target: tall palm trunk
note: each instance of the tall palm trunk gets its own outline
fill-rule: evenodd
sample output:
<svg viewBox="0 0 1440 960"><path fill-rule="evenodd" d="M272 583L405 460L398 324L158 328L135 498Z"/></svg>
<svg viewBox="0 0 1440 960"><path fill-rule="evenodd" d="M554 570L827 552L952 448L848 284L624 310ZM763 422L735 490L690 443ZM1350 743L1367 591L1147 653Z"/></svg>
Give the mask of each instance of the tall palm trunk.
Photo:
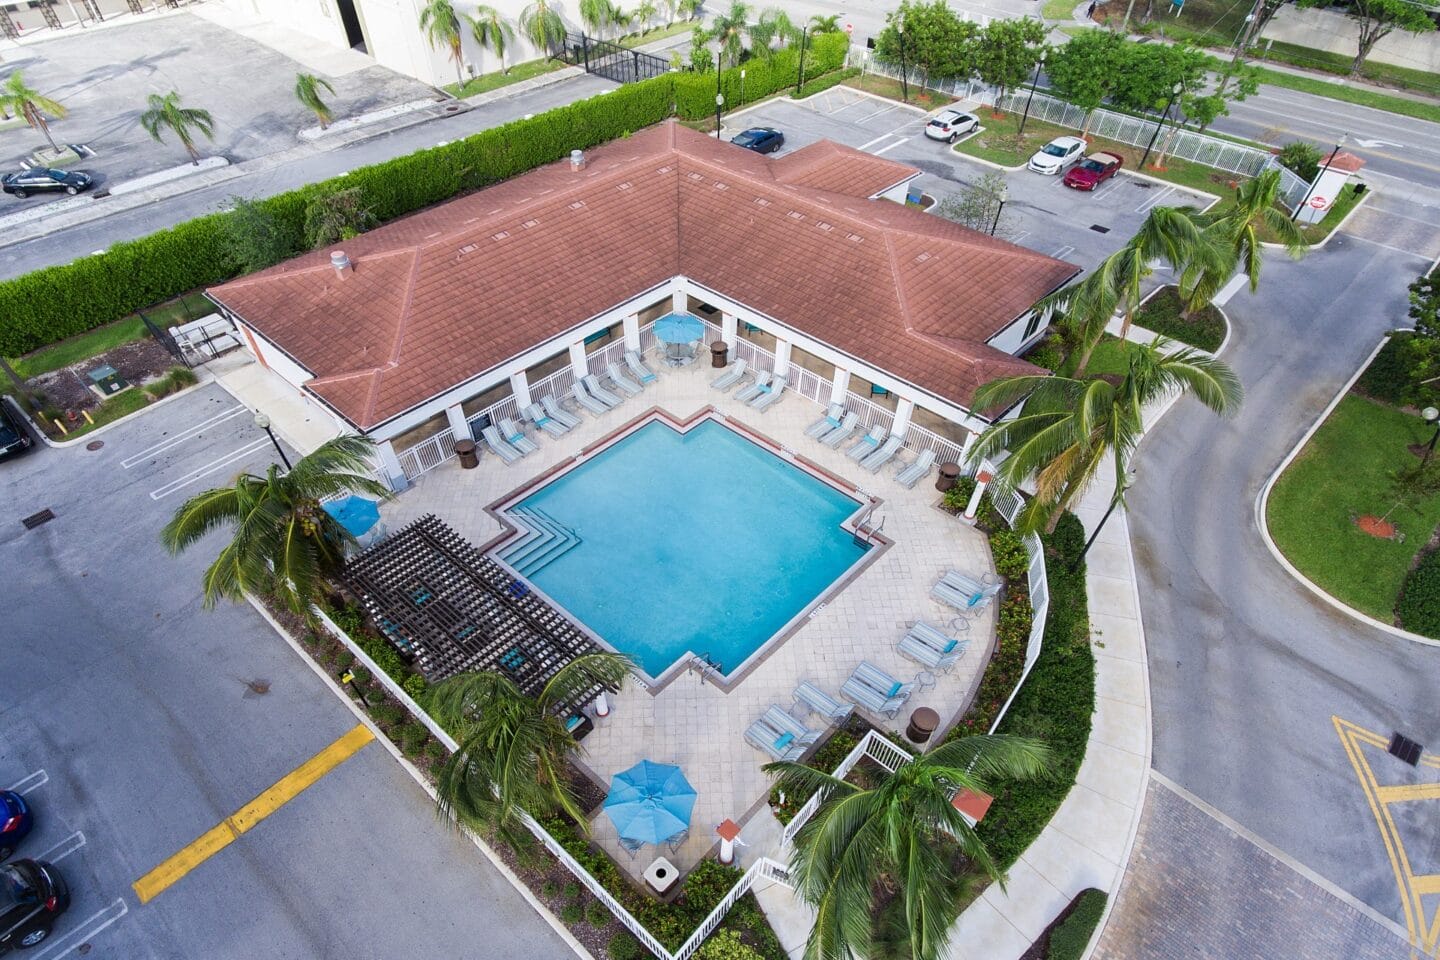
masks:
<svg viewBox="0 0 1440 960"><path fill-rule="evenodd" d="M48 128L48 123L38 109L33 104L25 103L25 120L33 127L41 131L49 144L52 151L58 154L59 150Z"/></svg>

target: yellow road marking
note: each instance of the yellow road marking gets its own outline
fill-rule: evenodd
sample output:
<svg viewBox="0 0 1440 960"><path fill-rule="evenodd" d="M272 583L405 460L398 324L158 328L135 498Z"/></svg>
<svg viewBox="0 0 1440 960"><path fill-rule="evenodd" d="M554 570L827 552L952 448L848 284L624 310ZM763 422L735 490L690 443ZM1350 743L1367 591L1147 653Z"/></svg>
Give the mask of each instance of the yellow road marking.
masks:
<svg viewBox="0 0 1440 960"><path fill-rule="evenodd" d="M148 902L312 785L371 741L374 737L367 726L359 724L274 784L231 816L164 861L132 885L141 904Z"/></svg>
<svg viewBox="0 0 1440 960"><path fill-rule="evenodd" d="M1440 894L1440 874L1431 874L1422 876L1413 877L1411 881L1411 888L1418 895L1433 895Z"/></svg>
<svg viewBox="0 0 1440 960"><path fill-rule="evenodd" d="M1382 786L1377 789L1377 799L1382 803L1388 804L1398 802L1412 800L1440 799L1440 783L1420 783L1416 784L1389 786Z"/></svg>

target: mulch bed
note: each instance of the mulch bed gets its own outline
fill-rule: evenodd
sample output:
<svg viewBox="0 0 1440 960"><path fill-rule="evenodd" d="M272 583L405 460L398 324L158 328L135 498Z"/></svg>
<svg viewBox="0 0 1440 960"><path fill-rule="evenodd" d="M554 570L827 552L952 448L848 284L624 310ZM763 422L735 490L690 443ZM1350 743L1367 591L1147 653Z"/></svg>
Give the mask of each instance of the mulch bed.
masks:
<svg viewBox="0 0 1440 960"><path fill-rule="evenodd" d="M1387 520L1377 516L1367 514L1354 518L1354 524L1361 532L1375 538L1391 540L1396 539L1396 528L1394 524Z"/></svg>
<svg viewBox="0 0 1440 960"><path fill-rule="evenodd" d="M172 355L154 339L147 338L120 345L100 355L61 369L32 378L28 382L29 389L43 396L41 407L68 410L95 409L102 399L89 387L88 371L107 364L117 370L122 377L134 385L159 376L178 363Z"/></svg>

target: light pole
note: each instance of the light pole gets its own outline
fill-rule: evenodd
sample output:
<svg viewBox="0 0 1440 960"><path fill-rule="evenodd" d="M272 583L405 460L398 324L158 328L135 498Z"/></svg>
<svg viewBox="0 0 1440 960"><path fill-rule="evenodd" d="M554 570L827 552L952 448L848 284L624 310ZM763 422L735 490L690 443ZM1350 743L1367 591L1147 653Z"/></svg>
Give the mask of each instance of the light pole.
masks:
<svg viewBox="0 0 1440 960"><path fill-rule="evenodd" d="M1133 485L1136 473L1133 469L1126 469L1122 479L1122 484L1116 491L1104 515L1084 546L1081 552L1070 564L1070 570L1074 572L1085 557L1116 506L1122 504L1125 492Z"/></svg>
<svg viewBox="0 0 1440 960"><path fill-rule="evenodd" d="M723 94L721 93L722 65L721 52L717 48L717 56L716 63L717 75L716 94L715 98L716 108L716 136L717 140L721 139L721 114L724 101Z"/></svg>
<svg viewBox="0 0 1440 960"><path fill-rule="evenodd" d="M798 72L796 91L796 96L799 96L804 83L804 59L808 34L808 25L802 28L802 34L799 53Z"/></svg>
<svg viewBox="0 0 1440 960"><path fill-rule="evenodd" d="M998 223L1004 206L1008 199L1008 186L1002 184L998 197L998 204L996 212L989 235L993 236L998 227Z"/></svg>
<svg viewBox="0 0 1440 960"><path fill-rule="evenodd" d="M908 103L908 69L905 56L904 19L902 13L897 16L896 22L902 73L902 101Z"/></svg>
<svg viewBox="0 0 1440 960"><path fill-rule="evenodd" d="M746 71L743 67L740 71L740 105L743 106L746 101L744 95L744 83L746 76Z"/></svg>
<svg viewBox="0 0 1440 960"><path fill-rule="evenodd" d="M281 446L271 430L271 421L265 414L257 411L254 417L254 424L266 433L285 467L288 473L292 467Z"/></svg>
<svg viewBox="0 0 1440 960"><path fill-rule="evenodd" d="M1142 171L1171 109L1183 90L1183 85L1177 81L1172 88L1172 95L1163 112L1142 158L1139 168Z"/></svg>
<svg viewBox="0 0 1440 960"><path fill-rule="evenodd" d="M1440 410L1432 406L1424 408L1422 415L1427 424L1436 425L1436 429L1427 446L1425 454L1422 458L1421 469L1423 470L1433 455L1438 441L1440 441L1440 419Z"/></svg>
<svg viewBox="0 0 1440 960"><path fill-rule="evenodd" d="M1020 125L1017 132L1017 137L1023 136L1023 131L1028 118L1039 77L1047 55L1047 51L1042 49L1039 55L1034 76L1032 80L1032 84Z"/></svg>
<svg viewBox="0 0 1440 960"><path fill-rule="evenodd" d="M1348 133L1340 136L1334 149L1326 160L1324 165L1315 179L1310 185L1301 201L1296 206L1291 217L1292 222L1296 221L1299 213L1309 200L1315 186L1323 177L1348 138Z"/></svg>

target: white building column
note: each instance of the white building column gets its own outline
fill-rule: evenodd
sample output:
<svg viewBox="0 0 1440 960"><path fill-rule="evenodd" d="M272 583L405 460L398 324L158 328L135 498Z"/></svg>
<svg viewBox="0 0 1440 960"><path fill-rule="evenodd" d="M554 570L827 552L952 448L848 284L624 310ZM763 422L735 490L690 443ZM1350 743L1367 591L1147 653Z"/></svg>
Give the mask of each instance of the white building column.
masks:
<svg viewBox="0 0 1440 960"><path fill-rule="evenodd" d="M445 414L455 440L474 440L461 405L457 404L446 408Z"/></svg>
<svg viewBox="0 0 1440 960"><path fill-rule="evenodd" d="M737 343L738 331L737 317L733 314L728 312L721 312L721 339L734 351Z"/></svg>
<svg viewBox="0 0 1440 960"><path fill-rule="evenodd" d="M672 301L671 308L673 312L682 313L688 312L688 294L681 290L677 290L672 293Z"/></svg>
<svg viewBox="0 0 1440 960"><path fill-rule="evenodd" d="M832 377L832 385L830 403L844 404L847 398L849 381L851 376L850 371L837 366Z"/></svg>
<svg viewBox="0 0 1440 960"><path fill-rule="evenodd" d="M400 492L407 488L409 484L391 441L387 440L375 445L374 449L377 462L378 471L394 492Z"/></svg>
<svg viewBox="0 0 1440 960"><path fill-rule="evenodd" d="M530 393L527 372L522 370L511 375L509 379L513 396L519 410L523 410L533 402Z"/></svg>
<svg viewBox="0 0 1440 960"><path fill-rule="evenodd" d="M960 459L960 465L963 467L970 457L970 452L977 439L978 434L972 430L967 430L966 436L962 444Z"/></svg>
<svg viewBox="0 0 1440 960"><path fill-rule="evenodd" d="M790 364L791 348L793 347L789 341L781 340L777 338L775 352L775 368L774 372L777 376L787 374Z"/></svg>
<svg viewBox="0 0 1440 960"><path fill-rule="evenodd" d="M914 402L903 396L898 396L894 419L890 431L892 435L903 436L908 429L914 409Z"/></svg>
<svg viewBox="0 0 1440 960"><path fill-rule="evenodd" d="M578 380L590 374L584 342L570 344L569 349L570 362L575 379Z"/></svg>
<svg viewBox="0 0 1440 960"><path fill-rule="evenodd" d="M641 348L639 314L626 316L622 319L623 333L626 349L639 352Z"/></svg>

